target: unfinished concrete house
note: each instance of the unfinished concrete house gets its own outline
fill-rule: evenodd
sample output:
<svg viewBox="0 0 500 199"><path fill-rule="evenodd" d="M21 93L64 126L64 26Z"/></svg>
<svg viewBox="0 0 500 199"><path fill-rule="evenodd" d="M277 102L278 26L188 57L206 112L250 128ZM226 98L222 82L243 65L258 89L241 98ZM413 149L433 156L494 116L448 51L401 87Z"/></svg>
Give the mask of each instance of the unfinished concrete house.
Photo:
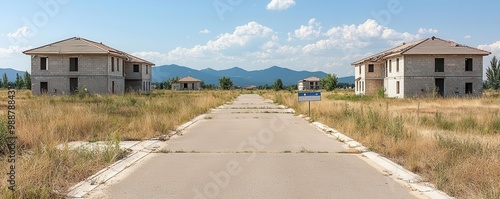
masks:
<svg viewBox="0 0 500 199"><path fill-rule="evenodd" d="M298 81L298 85L297 83L298 89L299 91L306 90L321 90L322 88L322 86L320 82L321 81L320 78L316 77L308 77L310 78L303 79Z"/></svg>
<svg viewBox="0 0 500 199"><path fill-rule="evenodd" d="M448 97L474 95L478 96L482 95L483 81L483 57L492 53L435 37L432 37L399 46L352 63L355 68L355 90L357 95L373 95L377 93L377 90L383 91L387 97L397 98L414 97L429 95L434 95Z"/></svg>
<svg viewBox="0 0 500 199"><path fill-rule="evenodd" d="M31 56L31 73L32 91L34 95L47 94L69 94L85 88L85 92L104 94L123 94L125 91L147 93L151 92L152 70L153 63L118 50L103 44L78 37L74 37L22 52Z"/></svg>
<svg viewBox="0 0 500 199"><path fill-rule="evenodd" d="M188 76L187 76L183 78L177 81L179 82L172 84L172 90L202 90L202 81L198 79Z"/></svg>

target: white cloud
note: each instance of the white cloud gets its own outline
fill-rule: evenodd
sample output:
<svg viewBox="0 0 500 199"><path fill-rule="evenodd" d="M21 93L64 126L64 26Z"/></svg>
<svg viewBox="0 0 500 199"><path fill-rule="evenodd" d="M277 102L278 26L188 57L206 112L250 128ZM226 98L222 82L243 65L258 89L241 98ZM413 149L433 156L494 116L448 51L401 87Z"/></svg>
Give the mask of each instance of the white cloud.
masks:
<svg viewBox="0 0 500 199"><path fill-rule="evenodd" d="M419 35L420 34L433 34L438 32L438 30L430 28L431 29L421 28L418 30Z"/></svg>
<svg viewBox="0 0 500 199"><path fill-rule="evenodd" d="M463 37L466 39L471 39L473 37L471 35L467 35Z"/></svg>
<svg viewBox="0 0 500 199"><path fill-rule="evenodd" d="M313 18L308 21L307 25L303 25L298 29L283 33L277 32L256 22L252 22L235 28L233 32L221 34L213 39L201 44L191 47L180 46L166 53L158 52L136 52L135 55L153 62L158 65L171 64L178 64L200 69L210 67L217 69L222 69L237 66L250 69L262 69L273 65L277 65L298 70L310 70L317 69L343 76L351 74L352 70L351 63L362 58L387 49L395 45L400 45L404 42L409 42L420 39L421 35L417 33L402 32L380 24L374 20L370 19L360 24L343 25L323 30L320 22Z"/></svg>
<svg viewBox="0 0 500 199"><path fill-rule="evenodd" d="M144 51L146 52L138 52L130 53L133 55L143 59L147 60L156 64L157 65L161 65L168 64L167 54L166 53L154 52L150 52Z"/></svg>
<svg viewBox="0 0 500 199"><path fill-rule="evenodd" d="M321 29L323 28L319 25L321 24L315 21L317 20L315 18L311 18L313 19L310 19L307 26L302 25L299 29L295 30L293 36L301 40L310 40L318 38L321 34ZM292 40L291 35L292 34L289 34L289 38L290 42Z"/></svg>
<svg viewBox="0 0 500 199"><path fill-rule="evenodd" d="M256 22L251 22L245 25L237 27L233 33L227 33L219 35L217 39L208 41L206 45L198 45L192 48L179 47L169 52L168 54L170 58L176 59L179 57L196 57L200 58L209 56L224 50L235 47L248 47L249 43L260 38L268 37L271 38L274 33L272 29L261 25Z"/></svg>
<svg viewBox="0 0 500 199"><path fill-rule="evenodd" d="M31 36L32 34L30 29L28 28L30 27L25 26L23 27L22 27L11 33L9 33L8 32L7 37L12 38L20 38L24 37L26 38Z"/></svg>
<svg viewBox="0 0 500 199"><path fill-rule="evenodd" d="M198 33L205 34L209 34L212 32L210 30L206 29L202 30Z"/></svg>
<svg viewBox="0 0 500 199"><path fill-rule="evenodd" d="M356 25L346 25L332 28L324 34L327 38L305 46L304 49L305 52L315 52L333 49L342 49L347 54L355 53L351 51L360 51L360 49L364 48L376 42L384 42L392 46L401 44L404 42L408 42L416 40L420 38L420 35L408 33L406 32L402 33L388 27L383 26L373 19L369 19L362 24Z"/></svg>
<svg viewBox="0 0 500 199"><path fill-rule="evenodd" d="M7 57L11 55L12 54L16 53L20 53L31 48L31 47L12 46L10 46L6 48L0 48L0 57Z"/></svg>
<svg viewBox="0 0 500 199"><path fill-rule="evenodd" d="M267 5L267 9L270 10L285 10L295 5L296 4L294 0L273 0Z"/></svg>
<svg viewBox="0 0 500 199"><path fill-rule="evenodd" d="M233 33L227 33L219 35L215 40L211 40L203 45L197 45L191 48L182 47L178 47L166 53L154 52L136 52L131 54L151 61L158 65L161 65L171 63L185 63L193 60L198 61L203 60L218 61L222 63L227 62L233 62L241 60L241 52L257 50L264 43L270 40L275 41L279 40L271 28L261 25L256 22L249 22L248 24L236 27Z"/></svg>
<svg viewBox="0 0 500 199"><path fill-rule="evenodd" d="M479 49L485 50L493 53L491 54L494 55L498 55L496 56L500 55L500 41L497 41L491 44L481 45L478 46Z"/></svg>

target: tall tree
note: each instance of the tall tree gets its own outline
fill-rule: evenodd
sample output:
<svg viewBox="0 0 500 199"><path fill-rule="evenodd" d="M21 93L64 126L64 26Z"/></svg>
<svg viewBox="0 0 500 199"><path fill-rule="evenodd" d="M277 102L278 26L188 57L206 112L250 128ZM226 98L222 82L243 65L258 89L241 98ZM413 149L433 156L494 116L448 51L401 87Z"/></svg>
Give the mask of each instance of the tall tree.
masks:
<svg viewBox="0 0 500 199"><path fill-rule="evenodd" d="M4 73L3 78L3 84L4 88L8 88L8 78L6 73Z"/></svg>
<svg viewBox="0 0 500 199"><path fill-rule="evenodd" d="M338 83L338 79L336 75L334 74L327 74L327 76L326 77L321 79L320 82L323 87L326 91L332 91L336 88Z"/></svg>
<svg viewBox="0 0 500 199"><path fill-rule="evenodd" d="M21 76L17 73L16 74L16 81L14 83L15 88L18 89L18 90L23 88L24 84L23 77Z"/></svg>
<svg viewBox="0 0 500 199"><path fill-rule="evenodd" d="M221 89L225 90L229 90L233 87L233 83L231 79L228 77L223 77L219 79L219 81Z"/></svg>
<svg viewBox="0 0 500 199"><path fill-rule="evenodd" d="M487 70L486 73L487 81L486 83L489 88L496 90L500 89L500 64L497 59L495 55L490 62L490 66Z"/></svg>
<svg viewBox="0 0 500 199"><path fill-rule="evenodd" d="M24 82L25 86L24 87L29 90L31 90L31 75L27 72L29 71L25 71L24 78Z"/></svg>
<svg viewBox="0 0 500 199"><path fill-rule="evenodd" d="M282 90L283 90L283 83L281 79L277 79L274 83L273 85L273 89L277 91Z"/></svg>

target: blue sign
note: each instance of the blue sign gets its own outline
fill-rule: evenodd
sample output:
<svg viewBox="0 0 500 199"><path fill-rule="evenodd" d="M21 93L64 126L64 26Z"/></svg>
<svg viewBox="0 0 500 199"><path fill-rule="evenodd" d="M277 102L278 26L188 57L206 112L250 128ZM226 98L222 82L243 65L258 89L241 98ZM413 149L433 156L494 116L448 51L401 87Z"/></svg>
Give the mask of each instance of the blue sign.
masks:
<svg viewBox="0 0 500 199"><path fill-rule="evenodd" d="M299 92L298 95L298 100L299 102L316 101L321 101L321 92Z"/></svg>

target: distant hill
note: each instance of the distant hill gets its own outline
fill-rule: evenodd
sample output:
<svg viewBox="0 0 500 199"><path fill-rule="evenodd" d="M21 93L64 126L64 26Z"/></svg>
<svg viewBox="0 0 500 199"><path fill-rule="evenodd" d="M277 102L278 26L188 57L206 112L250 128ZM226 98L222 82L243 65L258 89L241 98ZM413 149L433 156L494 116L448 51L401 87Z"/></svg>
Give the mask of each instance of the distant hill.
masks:
<svg viewBox="0 0 500 199"><path fill-rule="evenodd" d="M257 85L266 85L264 84L272 85L278 78L281 79L284 85L291 85L296 84L299 80L314 76L321 78L326 77L327 74L323 72L295 71L290 69L275 66L262 70L248 71L238 67L222 70L217 70L209 68L200 70L192 69L184 66L172 65L165 65L163 66L153 67L153 82L162 82L177 76L181 78L186 76L190 76L202 80L207 84L218 84L221 77L230 77L234 84L238 86ZM339 82L354 83L354 76L339 78Z"/></svg>
<svg viewBox="0 0 500 199"><path fill-rule="evenodd" d="M15 81L17 76L15 75L17 74L21 75L23 78L24 76L25 71L19 71L9 68L0 68L0 79L3 79L3 75L4 73L7 74L7 75L9 82L13 82Z"/></svg>

